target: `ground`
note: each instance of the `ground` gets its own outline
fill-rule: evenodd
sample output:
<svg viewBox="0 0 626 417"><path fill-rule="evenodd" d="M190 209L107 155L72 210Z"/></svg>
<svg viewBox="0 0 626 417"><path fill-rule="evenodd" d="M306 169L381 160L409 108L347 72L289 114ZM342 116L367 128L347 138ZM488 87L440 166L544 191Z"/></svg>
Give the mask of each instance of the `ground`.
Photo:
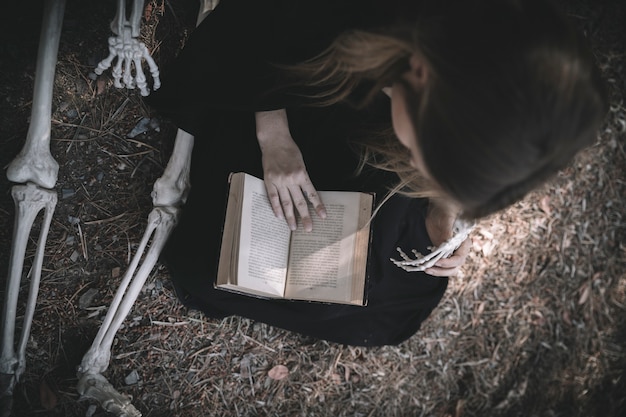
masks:
<svg viewBox="0 0 626 417"><path fill-rule="evenodd" d="M418 333L399 347L357 348L307 338L245 319L211 320L177 302L164 267L155 268L115 341L110 366L105 375L120 391L132 396L143 416L447 416L524 416L615 417L626 415L626 111L624 103L626 64L626 15L622 1L573 0L565 3L568 13L587 36L610 89L611 110L595 144L581 154L549 184L508 209L481 222L472 236L473 249L461 274L453 278L444 299ZM56 76L51 149L61 168L56 188L60 195L47 244L40 294L27 351L27 369L15 392L15 416L106 416L103 411L80 399L76 391L76 367L89 347L119 283L142 236L151 206L151 185L160 176L171 151L175 129L167 120L159 120L159 127L131 138L127 135L142 117L154 117L136 91L117 90L108 74L92 79L93 67L107 54L106 41L115 7L115 1L68 0ZM27 134L42 0L12 4L4 8L0 45L0 166L5 167L18 152ZM195 24L196 1L149 0L147 5L142 36L162 69L175 57ZM0 291L6 279L14 214L10 185L3 174L0 178ZM278 380L271 371L278 365L286 366L288 377ZM35 236L26 260L32 260ZM30 279L23 278L24 291ZM23 314L23 298L18 313Z"/></svg>

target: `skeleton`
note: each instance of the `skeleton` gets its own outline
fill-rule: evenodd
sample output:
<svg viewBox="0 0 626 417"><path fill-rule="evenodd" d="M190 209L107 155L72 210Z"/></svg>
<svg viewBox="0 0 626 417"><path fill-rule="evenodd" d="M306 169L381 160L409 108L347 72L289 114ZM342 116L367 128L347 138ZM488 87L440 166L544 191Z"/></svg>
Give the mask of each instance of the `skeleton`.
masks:
<svg viewBox="0 0 626 417"><path fill-rule="evenodd" d="M13 389L25 370L25 351L36 303L46 240L57 200L57 194L53 189L57 181L59 166L50 153L50 137L54 76L66 0L46 0L38 53L31 121L24 147L7 168L7 178L13 183L12 192L16 208L13 241L2 313L0 351L0 416L8 416L11 412ZM189 171L194 137L179 129L176 136L172 155L161 178L156 181L151 195L154 207L148 218L148 226L143 238L99 331L78 369L78 390L82 396L97 400L104 409L118 416L136 417L141 415L127 397L117 392L102 374L107 368L114 336L129 312L142 287L157 261L162 248L177 220L179 207L185 203L189 187ZM160 85L158 68L148 53L147 48L136 39L140 32L140 22L144 0L134 0L130 19L126 19L126 0L118 0L118 10L110 29L118 36L109 39L110 55L98 65L97 74L109 68L114 58L118 60L113 72L116 87L139 88L142 96L149 93L141 64L142 59L148 63L153 79L155 91ZM37 215L43 210L44 214L34 259L29 273L31 280L21 332L16 349L15 334L18 297L21 279L24 275L24 260L27 242ZM202 0L197 24L218 4L214 0ZM136 75L131 74L133 64Z"/></svg>
<svg viewBox="0 0 626 417"><path fill-rule="evenodd" d="M16 208L12 249L9 264L9 272L2 312L0 351L0 417L10 416L13 390L25 370L25 352L36 303L43 262L43 253L57 200L55 189L59 167L50 152L50 138L52 99L56 61L66 0L46 0L38 53L31 121L24 147L7 168L7 178L16 185L11 189ZM116 391L103 375L109 364L114 337L132 307L155 264L170 233L176 224L180 207L185 204L190 185L189 180L190 163L194 137L178 129L172 154L163 174L154 184L152 193L153 209L149 215L147 228L93 343L82 359L77 371L78 380L77 389L82 397L96 400L105 410L119 417L138 417L142 414L133 406L130 399ZM112 61L117 58L117 63L113 69L114 85L119 88L138 88L143 96L150 94L142 68L142 60L146 61L152 74L154 91L160 86L158 69L145 46L136 39L140 32L140 20L144 4L144 0L133 0L130 19L126 19L126 0L118 0L118 10L110 28L116 36L109 39L109 56L99 63L95 72L99 74L111 67ZM16 349L15 340L15 324L20 283L24 274L24 260L27 242L37 216L43 210L40 233L34 258L29 273L31 279L21 332ZM420 270L444 256L449 256L467 236L468 230L461 228L458 235L427 257L412 260L400 250L403 261L393 261L406 270ZM196 25L217 6L218 0L202 0Z"/></svg>

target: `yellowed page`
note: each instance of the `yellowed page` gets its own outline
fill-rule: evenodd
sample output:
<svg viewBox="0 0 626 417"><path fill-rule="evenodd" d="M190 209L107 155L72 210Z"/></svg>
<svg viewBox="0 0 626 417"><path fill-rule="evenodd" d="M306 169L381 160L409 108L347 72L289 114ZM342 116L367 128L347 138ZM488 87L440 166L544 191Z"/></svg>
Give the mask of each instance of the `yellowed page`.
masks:
<svg viewBox="0 0 626 417"><path fill-rule="evenodd" d="M285 280L288 257L288 249L291 232L285 221L274 216L266 192L264 182L245 173L244 193L245 197L242 203L242 210L239 240L239 257L237 265L237 286L279 297L284 295Z"/></svg>
<svg viewBox="0 0 626 417"><path fill-rule="evenodd" d="M236 285L237 281L236 271L237 259L237 241L238 241L241 212L241 205L243 189L243 175L231 174L229 188L227 208L222 236L216 283L216 286L232 285Z"/></svg>
<svg viewBox="0 0 626 417"><path fill-rule="evenodd" d="M369 237L369 224L363 221L363 209L367 210L368 220L371 213L373 195L351 192L324 191L319 193L326 207L328 215L325 220L313 215L313 232L304 232L301 227L292 234L286 293L286 298L357 304L362 305L368 242L363 240L363 236ZM369 204L362 205L362 198L369 200ZM359 231L365 225L366 230ZM357 248L361 251L359 255Z"/></svg>

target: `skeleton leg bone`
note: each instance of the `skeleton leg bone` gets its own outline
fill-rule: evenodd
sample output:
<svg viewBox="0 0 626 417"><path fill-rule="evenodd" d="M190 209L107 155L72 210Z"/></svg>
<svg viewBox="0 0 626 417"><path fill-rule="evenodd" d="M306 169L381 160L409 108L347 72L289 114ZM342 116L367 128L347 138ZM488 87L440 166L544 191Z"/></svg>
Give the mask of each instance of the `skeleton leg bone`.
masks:
<svg viewBox="0 0 626 417"><path fill-rule="evenodd" d="M59 169L58 164L50 154L50 137L52 102L55 72L65 4L65 0L54 0L45 2L46 7L41 32L37 60L30 125L24 147L8 167L7 176L10 181L20 183L32 182L50 190L55 186Z"/></svg>
<svg viewBox="0 0 626 417"><path fill-rule="evenodd" d="M96 400L107 411L121 417L138 417L142 414L132 405L130 399L116 390L102 374L108 368L113 340L123 321L129 313L147 278L157 261L163 247L178 218L178 206L185 204L190 185L189 176L194 137L179 128L175 141L173 152L163 174L155 183L151 194L154 208L149 216L147 229L136 253L123 279L99 331L90 348L83 358L77 372L79 380L77 388L82 397ZM112 30L125 36L129 35L128 25L123 23L124 0L119 0L118 14L112 24ZM217 0L201 0L201 6L198 18L198 24L212 9L217 4ZM122 62L119 57L114 72L114 79L119 80ZM111 65L105 61L99 65L100 73ZM147 254L143 255L151 237L152 239ZM116 53L112 52L108 59L112 60ZM137 268L143 256L143 263ZM155 64L153 70L158 71ZM127 59L127 73L129 68Z"/></svg>
<svg viewBox="0 0 626 417"><path fill-rule="evenodd" d="M51 112L55 69L64 13L65 0L54 0L45 3L37 62L31 118L31 122L24 147L8 167L7 176L11 182L26 184L13 186L12 193L16 208L11 256L2 313L0 351L0 416L10 415L13 390L25 369L25 352L34 313L39 286L46 240L57 200L56 193L50 190L56 183L58 171L58 164L52 157L49 150L50 140ZM30 272L31 279L21 333L16 351L14 344L15 325L20 284L24 267L24 259L29 236L37 216L43 209L44 212L37 246Z"/></svg>
<svg viewBox="0 0 626 417"><path fill-rule="evenodd" d="M10 415L13 389L25 367L25 351L35 307L46 240L56 203L56 193L45 189L55 187L59 166L50 154L50 127L54 73L63 18L65 0L51 0L46 3L39 49L31 122L27 139L23 149L8 167L7 175L10 181L28 184L14 186L13 193L16 204L16 219L12 252L3 309L0 349L0 413L2 417ZM118 415L132 417L140 415L127 398L119 394L100 373L107 369L114 336L136 299L148 275L157 261L161 250L177 219L178 205L184 204L189 186L189 166L194 137L180 130L177 136L173 155L161 179L156 182L152 193L154 208L149 217L149 225L136 255L99 333L79 368L79 390L84 396L97 399L105 409ZM43 222L31 272L31 283L22 330L16 354L14 343L16 309L25 252L29 234L37 215L44 209ZM117 33L138 36L143 0L135 2L130 26L125 18L125 8L118 12L118 16L112 25L119 29ZM155 82L154 89L158 88L158 69L144 46L136 55L115 55L123 61L124 56L128 65L131 59L135 65L143 58L148 61ZM137 268L151 237L152 241L141 266ZM137 82L144 96L143 83Z"/></svg>
<svg viewBox="0 0 626 417"><path fill-rule="evenodd" d="M189 176L194 137L179 128L175 141L173 152L163 174L154 184L152 194L154 208L149 217L147 230L114 298L101 327L90 348L83 358L77 372L79 380L77 390L84 397L96 400L107 411L121 417L137 417L142 415L131 403L130 399L116 390L102 374L108 368L113 340L123 321L128 314L147 278L157 261L163 247L178 218L178 207L186 202L190 185ZM201 0L201 5L197 21L197 25L217 6L218 0ZM128 35L128 26L120 23L122 15L119 11L111 26L115 32ZM152 236L152 241L141 266L137 269L146 247ZM103 70L111 64L105 60L98 66ZM119 74L122 63L118 61L113 71ZM113 51L108 59L114 56ZM119 0L121 8L123 0Z"/></svg>
<svg viewBox="0 0 626 417"><path fill-rule="evenodd" d="M132 405L127 397L117 392L101 374L106 370L109 364L111 349L115 335L131 309L146 280L153 268L166 241L178 218L178 207L185 203L189 187L189 173L194 137L180 129L177 134L173 153L161 178L155 182L152 194L154 208L149 216L147 229L129 268L124 276L100 329L91 347L85 355L78 370L79 383L77 388L81 396L97 400L104 409L119 416L135 417L141 415ZM144 257L144 252L151 238L149 248ZM139 265L143 256L143 264Z"/></svg>
<svg viewBox="0 0 626 417"><path fill-rule="evenodd" d="M46 240L57 200L56 192L50 191L30 183L26 185L17 185L12 188L12 193L16 207L16 214L13 237L13 244L9 267L9 278L7 282L4 304L2 314L2 341L0 357L0 372L3 376L2 380L5 385L1 387L0 396L6 397L3 401L6 405L1 411L3 416L9 412L13 388L25 370L25 358L26 346L29 336L37 298L42 267ZM30 274L31 279L17 352L14 345L15 327L20 280L23 275L24 259L29 236L36 217L41 210L44 210L44 217Z"/></svg>

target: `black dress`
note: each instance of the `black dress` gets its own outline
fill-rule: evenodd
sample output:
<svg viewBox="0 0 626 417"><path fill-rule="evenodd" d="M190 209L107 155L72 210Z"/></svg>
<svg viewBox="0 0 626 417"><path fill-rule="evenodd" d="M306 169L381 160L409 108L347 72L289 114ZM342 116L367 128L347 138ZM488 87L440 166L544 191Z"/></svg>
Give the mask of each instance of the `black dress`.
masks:
<svg viewBox="0 0 626 417"><path fill-rule="evenodd" d="M272 62L295 63L320 51L342 30L349 28L366 28L391 21L397 10L390 6L382 14L374 2L223 0L194 32L172 67L165 70L162 88L146 100L155 110L172 119L177 126L195 136L191 170L191 190L179 221L160 258L168 268L178 295L183 303L216 318L238 315L313 337L352 345L373 346L398 344L412 336L439 302L447 287L447 280L418 272L407 273L389 261L398 257L396 247L427 253L430 244L423 218L428 201L395 196L387 201L374 219L371 253L368 263L368 305L364 307L309 302L261 299L214 289L227 192L229 172L244 171L262 178L261 154L255 134L254 111L287 108L290 131L302 152L310 178L318 190L347 190L374 191L380 200L396 179L395 174L369 168L357 176L358 155L354 146L370 130L391 126L389 99L383 93L367 108L358 110L346 103L318 109L303 105L303 99L288 89L275 89L281 80Z"/></svg>

